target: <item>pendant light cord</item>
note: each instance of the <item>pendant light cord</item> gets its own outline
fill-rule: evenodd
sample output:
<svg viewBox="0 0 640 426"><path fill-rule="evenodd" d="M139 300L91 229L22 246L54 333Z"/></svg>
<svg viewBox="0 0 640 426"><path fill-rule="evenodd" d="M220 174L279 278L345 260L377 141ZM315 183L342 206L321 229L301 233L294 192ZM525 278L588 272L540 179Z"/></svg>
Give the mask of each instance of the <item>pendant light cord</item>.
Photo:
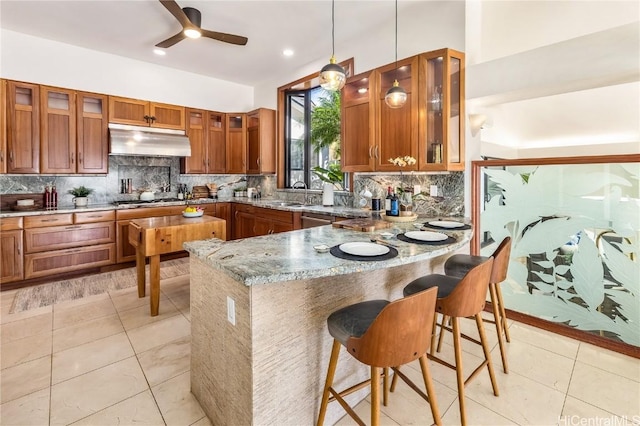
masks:
<svg viewBox="0 0 640 426"><path fill-rule="evenodd" d="M335 57L335 24L334 20L335 14L334 10L335 4L335 0L332 0L332 57Z"/></svg>
<svg viewBox="0 0 640 426"><path fill-rule="evenodd" d="M395 65L396 71L398 67L397 53L397 49L398 41L397 43L398 37L398 23L397 25L398 19L398 4L397 0L395 0Z"/></svg>

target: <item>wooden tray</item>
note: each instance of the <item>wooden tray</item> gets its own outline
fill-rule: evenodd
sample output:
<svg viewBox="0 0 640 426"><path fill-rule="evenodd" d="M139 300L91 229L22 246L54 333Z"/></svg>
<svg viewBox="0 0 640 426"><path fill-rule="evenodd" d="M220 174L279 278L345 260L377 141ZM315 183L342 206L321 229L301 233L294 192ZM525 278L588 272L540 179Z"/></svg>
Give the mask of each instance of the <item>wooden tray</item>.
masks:
<svg viewBox="0 0 640 426"><path fill-rule="evenodd" d="M359 218L357 219L349 219L341 221L334 222L331 226L338 228L350 229L358 231L367 232L373 232L380 229L384 229L389 228L393 225L389 222L367 218Z"/></svg>
<svg viewBox="0 0 640 426"><path fill-rule="evenodd" d="M417 220L418 216L417 214L413 214L409 216L386 216L383 212L381 215L384 221L393 222L412 222Z"/></svg>

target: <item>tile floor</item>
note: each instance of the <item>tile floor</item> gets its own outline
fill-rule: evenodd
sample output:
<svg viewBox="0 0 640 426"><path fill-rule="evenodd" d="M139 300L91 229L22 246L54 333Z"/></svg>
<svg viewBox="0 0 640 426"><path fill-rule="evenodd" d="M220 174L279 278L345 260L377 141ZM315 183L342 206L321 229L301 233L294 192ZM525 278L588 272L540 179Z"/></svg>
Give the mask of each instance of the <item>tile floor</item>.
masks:
<svg viewBox="0 0 640 426"><path fill-rule="evenodd" d="M145 425L211 425L190 391L189 366L190 348L189 278L179 277L162 281L161 316L149 317L148 297L138 300L135 287L110 293L15 314L8 314L16 291L0 292L1 369L0 374L0 425ZM487 373L483 372L467 387L467 412L469 425L607 425L640 424L640 361L512 321L510 326L512 341L508 346L510 375L502 372L495 333L488 329L500 393L499 397L493 396ZM382 408L382 425L425 425L433 423L428 405L400 381L397 390L391 396L389 406ZM455 372L430 362L443 423L449 425L459 424ZM465 341L463 363L469 366L479 361L480 349ZM357 406L356 411L368 422L370 403L368 398ZM402 370L420 384L419 366L412 364ZM451 338L447 336L442 357L452 357ZM356 424L348 416L338 421L339 426ZM466 320L464 327L471 331L475 323Z"/></svg>

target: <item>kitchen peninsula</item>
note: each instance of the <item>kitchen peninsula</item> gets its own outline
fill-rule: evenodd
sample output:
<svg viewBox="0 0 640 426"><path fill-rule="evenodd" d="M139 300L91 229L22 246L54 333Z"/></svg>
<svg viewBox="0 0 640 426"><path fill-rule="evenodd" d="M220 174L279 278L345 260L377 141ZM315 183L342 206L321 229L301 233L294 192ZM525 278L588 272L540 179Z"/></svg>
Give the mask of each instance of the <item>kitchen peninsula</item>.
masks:
<svg viewBox="0 0 640 426"><path fill-rule="evenodd" d="M312 246L319 244L333 246L347 242L368 242L375 234L323 226L315 228L227 242L216 240L195 241L184 244L191 256L191 389L213 424L278 425L315 424L332 341L326 329L326 318L332 312L342 307L365 300L378 299L396 299L402 297L402 288L413 279L440 270L443 263L452 253L467 253L472 230L445 232L457 240L451 244L439 245L417 244L391 239L398 252L398 257L379 261L356 261L337 258L330 253L317 253ZM368 377L369 369L350 357L341 358L335 381L336 385L353 384ZM326 422L330 425L345 414L339 404L330 404ZM366 397L369 389L363 389L349 396L346 401L353 403ZM395 225L395 232L414 230L412 223Z"/></svg>

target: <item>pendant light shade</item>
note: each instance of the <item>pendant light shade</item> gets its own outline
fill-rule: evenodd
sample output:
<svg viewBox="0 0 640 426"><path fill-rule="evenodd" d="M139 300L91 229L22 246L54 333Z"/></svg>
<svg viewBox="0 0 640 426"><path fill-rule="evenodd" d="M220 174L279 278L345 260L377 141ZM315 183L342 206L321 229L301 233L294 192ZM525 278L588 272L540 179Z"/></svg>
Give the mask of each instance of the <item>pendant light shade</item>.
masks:
<svg viewBox="0 0 640 426"><path fill-rule="evenodd" d="M334 17L334 0L332 0L332 55L330 59L330 63L326 65L321 69L319 77L320 81L320 85L324 90L335 91L339 90L345 85L346 79L346 72L341 66L337 64L334 54L335 52L335 41L334 32L335 28Z"/></svg>
<svg viewBox="0 0 640 426"><path fill-rule="evenodd" d="M389 88L385 95L385 103L391 108L401 108L406 102L407 98L407 94L405 90L400 86L398 81L396 77L391 88ZM397 0L395 2L395 68L397 74L397 27L398 29L397 20L398 13L397 10Z"/></svg>
<svg viewBox="0 0 640 426"><path fill-rule="evenodd" d="M398 108L402 107L405 103L407 99L407 93L403 88L399 86L399 81L395 80L392 87L386 92L385 99L385 103L391 108Z"/></svg>

